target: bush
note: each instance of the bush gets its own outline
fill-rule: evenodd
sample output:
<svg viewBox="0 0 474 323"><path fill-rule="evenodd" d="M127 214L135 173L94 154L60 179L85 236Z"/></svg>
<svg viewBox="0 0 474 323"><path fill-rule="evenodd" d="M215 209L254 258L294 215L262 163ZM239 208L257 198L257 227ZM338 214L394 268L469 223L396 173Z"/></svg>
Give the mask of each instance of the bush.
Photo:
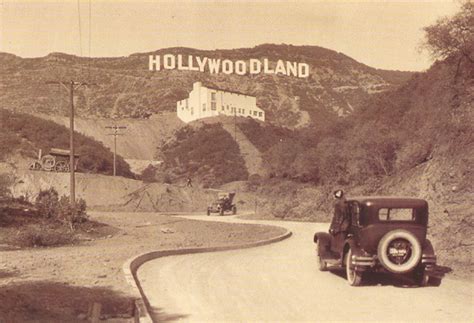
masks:
<svg viewBox="0 0 474 323"><path fill-rule="evenodd" d="M39 216L45 218L53 218L53 219L57 218L59 206L59 196L57 191L53 188L50 188L46 190L41 190L36 198L35 203Z"/></svg>
<svg viewBox="0 0 474 323"><path fill-rule="evenodd" d="M157 172L157 167L156 167L152 165L148 165L142 172L140 176L140 178L143 182L148 183L157 182L157 176L156 178Z"/></svg>
<svg viewBox="0 0 474 323"><path fill-rule="evenodd" d="M11 197L11 194L9 186L12 184L12 177L7 174L0 174L0 200L7 199Z"/></svg>
<svg viewBox="0 0 474 323"><path fill-rule="evenodd" d="M63 196L59 199L58 206L58 218L61 222L69 224L72 228L76 223L81 223L85 222L88 218L86 211L87 206L85 200L80 198L76 200L75 211L74 213L68 196Z"/></svg>
<svg viewBox="0 0 474 323"><path fill-rule="evenodd" d="M17 243L16 244L22 247L43 247L56 246L73 243L75 239L71 234L60 229L54 229L49 227L45 227L37 228L29 227L25 230L20 232L16 239Z"/></svg>
<svg viewBox="0 0 474 323"><path fill-rule="evenodd" d="M35 201L35 205L39 216L48 219L56 220L69 225L73 230L74 224L85 222L88 218L86 211L87 207L86 203L84 199L76 199L75 212L74 212L70 203L70 199L67 195L60 198L58 192L53 188L48 188L50 189L40 191Z"/></svg>

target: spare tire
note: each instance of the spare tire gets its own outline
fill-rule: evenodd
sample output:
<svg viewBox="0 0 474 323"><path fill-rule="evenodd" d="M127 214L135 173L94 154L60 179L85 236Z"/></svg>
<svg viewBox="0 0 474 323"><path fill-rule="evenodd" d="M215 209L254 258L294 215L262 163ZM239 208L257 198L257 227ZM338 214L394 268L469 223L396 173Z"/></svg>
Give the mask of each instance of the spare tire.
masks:
<svg viewBox="0 0 474 323"><path fill-rule="evenodd" d="M390 272L398 274L410 272L419 264L422 254L422 250L421 245L415 235L408 231L400 229L389 232L383 236L379 243L377 253L378 251L378 258L382 265Z"/></svg>

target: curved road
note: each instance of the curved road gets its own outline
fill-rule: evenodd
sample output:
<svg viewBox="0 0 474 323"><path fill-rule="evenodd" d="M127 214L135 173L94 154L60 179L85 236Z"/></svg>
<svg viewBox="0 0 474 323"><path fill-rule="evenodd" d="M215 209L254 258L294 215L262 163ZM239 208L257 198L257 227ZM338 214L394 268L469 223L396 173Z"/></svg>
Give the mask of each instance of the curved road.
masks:
<svg viewBox="0 0 474 323"><path fill-rule="evenodd" d="M444 279L441 287L397 287L398 283L380 276L361 287L350 287L343 276L328 272L319 272L316 267L312 238L315 231L328 229L326 224L267 221L245 221L231 217L191 216L195 219L231 222L262 223L285 227L293 232L293 236L283 241L270 245L248 249L231 251L164 257L145 263L138 271L138 276L152 308L152 316L155 321L173 320L214 322L219 321L364 321L425 321L474 322L473 283Z"/></svg>

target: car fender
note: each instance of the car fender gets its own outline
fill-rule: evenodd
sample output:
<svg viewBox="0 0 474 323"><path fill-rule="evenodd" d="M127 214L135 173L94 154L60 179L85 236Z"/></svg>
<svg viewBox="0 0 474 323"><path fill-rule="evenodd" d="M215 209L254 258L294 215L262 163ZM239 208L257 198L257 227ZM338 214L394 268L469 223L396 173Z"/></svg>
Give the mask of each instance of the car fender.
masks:
<svg viewBox="0 0 474 323"><path fill-rule="evenodd" d="M319 241L320 244L323 245L330 245L331 237L332 236L328 233L324 232L316 232L313 239L314 243L316 243Z"/></svg>
<svg viewBox="0 0 474 323"><path fill-rule="evenodd" d="M434 256L435 254L433 246L430 240L428 239L426 239L423 245L423 255L425 255Z"/></svg>
<svg viewBox="0 0 474 323"><path fill-rule="evenodd" d="M352 255L356 256L360 256L364 255L364 253L361 248L357 244L350 236L345 242L342 255L342 258L343 260L346 254L349 250L350 248L352 251Z"/></svg>
<svg viewBox="0 0 474 323"><path fill-rule="evenodd" d="M319 245L317 252L319 253L322 258L326 258L327 256L328 251L330 250L331 240L332 239L331 235L325 232L318 232L314 235L313 239L314 243L318 243Z"/></svg>

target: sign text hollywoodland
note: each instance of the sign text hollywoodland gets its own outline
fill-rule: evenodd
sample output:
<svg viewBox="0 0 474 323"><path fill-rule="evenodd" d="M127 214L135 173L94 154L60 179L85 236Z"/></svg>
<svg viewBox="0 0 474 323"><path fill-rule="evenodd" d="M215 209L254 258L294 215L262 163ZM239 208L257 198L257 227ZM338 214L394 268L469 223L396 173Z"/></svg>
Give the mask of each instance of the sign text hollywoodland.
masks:
<svg viewBox="0 0 474 323"><path fill-rule="evenodd" d="M275 63L270 62L267 58L262 60L258 59L240 60L235 61L227 59L202 57L198 56L188 55L187 58L180 54L176 55L172 54L166 54L162 56L158 55L149 55L149 71L155 71L175 69L180 70L206 72L213 74L235 74L239 75L254 74L261 74L259 73L293 76L306 79L309 75L309 65L305 63L294 62L279 60Z"/></svg>

